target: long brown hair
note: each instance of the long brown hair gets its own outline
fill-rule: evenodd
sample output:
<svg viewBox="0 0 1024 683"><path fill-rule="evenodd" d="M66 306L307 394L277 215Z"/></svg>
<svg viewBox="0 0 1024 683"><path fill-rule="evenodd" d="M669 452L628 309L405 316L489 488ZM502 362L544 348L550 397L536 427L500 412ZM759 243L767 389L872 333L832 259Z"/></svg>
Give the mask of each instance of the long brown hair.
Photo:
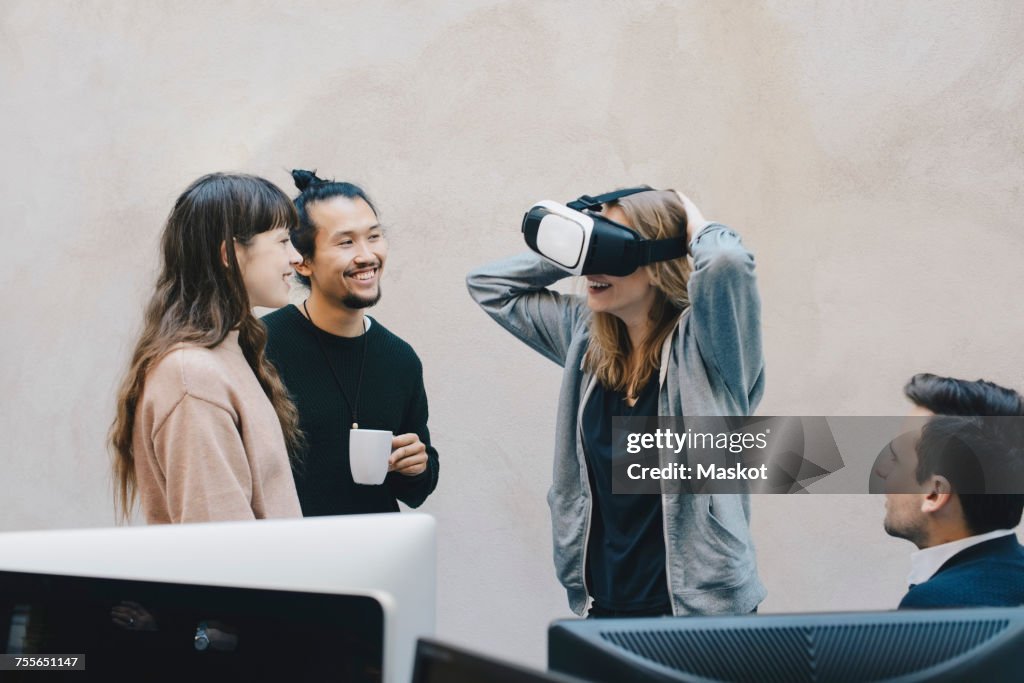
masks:
<svg viewBox="0 0 1024 683"><path fill-rule="evenodd" d="M297 413L273 365L264 357L267 335L263 324L252 315L250 302L232 244L248 245L257 234L280 227L294 228L298 223L294 205L278 187L263 178L248 175L215 173L204 176L192 183L177 200L167 220L161 240L162 266L154 292L145 310L143 330L132 355L129 368L118 393L116 413L109 436L113 454L114 496L121 519L128 520L138 497L132 441L136 414L147 372L177 344L186 343L213 349L233 330L239 329L238 341L246 359L275 410L290 451L294 453L301 439Z"/></svg>
<svg viewBox="0 0 1024 683"><path fill-rule="evenodd" d="M625 322L610 313L594 312L590 324L590 340L585 359L585 368L596 376L603 386L613 391L636 392L645 384L660 365L661 348L666 338L672 333L681 314L689 305L687 286L691 268L688 258L679 258L644 266L655 289L655 298L649 313L651 329L639 347L640 362L631 368L629 361L633 350ZM622 209L633 229L646 239L686 238L687 218L685 209L677 192L671 190L636 193L611 204Z"/></svg>

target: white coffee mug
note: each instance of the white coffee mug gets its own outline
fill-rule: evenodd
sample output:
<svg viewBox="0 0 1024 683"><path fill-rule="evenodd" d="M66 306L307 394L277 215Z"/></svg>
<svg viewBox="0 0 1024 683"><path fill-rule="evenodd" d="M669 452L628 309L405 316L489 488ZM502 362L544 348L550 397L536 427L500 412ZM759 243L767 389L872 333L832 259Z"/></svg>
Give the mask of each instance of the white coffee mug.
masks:
<svg viewBox="0 0 1024 683"><path fill-rule="evenodd" d="M392 443L393 435L390 431L367 429L351 429L349 453L351 473L355 483L367 485L378 485L383 483L388 471L388 463L392 450Z"/></svg>

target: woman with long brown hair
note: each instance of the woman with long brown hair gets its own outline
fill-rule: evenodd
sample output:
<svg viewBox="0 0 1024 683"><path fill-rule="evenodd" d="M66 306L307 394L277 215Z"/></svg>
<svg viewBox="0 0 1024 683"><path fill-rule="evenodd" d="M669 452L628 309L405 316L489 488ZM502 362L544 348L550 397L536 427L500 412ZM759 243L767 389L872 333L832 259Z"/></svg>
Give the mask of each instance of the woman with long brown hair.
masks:
<svg viewBox="0 0 1024 683"><path fill-rule="evenodd" d="M612 494L612 420L617 417L750 415L760 399L764 385L759 299L754 273L754 260L735 232L721 224L707 222L689 199L673 190L645 190L604 203L599 214L649 240L684 240L689 249L676 249L671 253L692 255L649 263L624 276L588 275L586 297L561 294L547 288L568 273L531 252L482 267L466 278L471 295L498 324L564 369L556 426L554 480L547 499L551 509L556 570L574 612L594 616L630 616L742 613L753 611L766 594L757 574L749 527L749 500L746 494Z"/></svg>
<svg viewBox="0 0 1024 683"><path fill-rule="evenodd" d="M198 178L178 198L164 228L161 244L163 267L145 313L144 326L119 393L111 436L116 505L123 519L129 518L138 501L149 524L301 516L288 454L299 440L296 412L274 368L265 357L266 331L250 310L255 306L278 307L285 305L293 266L301 260L289 240L289 230L298 224L294 205L280 189L265 179L247 175L217 173Z"/></svg>

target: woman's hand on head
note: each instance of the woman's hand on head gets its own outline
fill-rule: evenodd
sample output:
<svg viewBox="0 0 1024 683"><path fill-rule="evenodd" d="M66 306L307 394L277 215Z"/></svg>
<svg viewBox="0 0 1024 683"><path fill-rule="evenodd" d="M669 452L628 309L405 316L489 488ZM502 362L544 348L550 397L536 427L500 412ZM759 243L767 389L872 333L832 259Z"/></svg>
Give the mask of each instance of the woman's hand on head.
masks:
<svg viewBox="0 0 1024 683"><path fill-rule="evenodd" d="M686 238L688 245L697 235L710 221L707 221L700 210L689 197L681 192L676 191L682 202L687 215L687 231Z"/></svg>

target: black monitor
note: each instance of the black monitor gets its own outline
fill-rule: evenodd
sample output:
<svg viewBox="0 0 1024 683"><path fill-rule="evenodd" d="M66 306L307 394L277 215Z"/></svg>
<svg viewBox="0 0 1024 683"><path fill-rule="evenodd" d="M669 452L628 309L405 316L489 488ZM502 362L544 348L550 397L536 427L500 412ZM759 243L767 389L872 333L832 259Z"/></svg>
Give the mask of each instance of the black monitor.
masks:
<svg viewBox="0 0 1024 683"><path fill-rule="evenodd" d="M420 639L417 644L416 655L412 683L586 683L579 679L564 675L547 673L504 662L428 639Z"/></svg>
<svg viewBox="0 0 1024 683"><path fill-rule="evenodd" d="M1024 607L786 615L570 620L555 622L549 627L548 668L597 682L645 681L656 682L736 681L749 683L820 681L1020 681L1024 675Z"/></svg>
<svg viewBox="0 0 1024 683"><path fill-rule="evenodd" d="M0 571L0 655L8 655L0 665L0 680L41 680L61 670L68 681L183 681L220 683L227 680L331 681L379 683L383 680L385 613L377 599L367 596L169 583ZM59 655L61 660L59 669L50 660ZM45 672L35 669L42 660Z"/></svg>
<svg viewBox="0 0 1024 683"><path fill-rule="evenodd" d="M420 512L297 519L0 533L0 682L9 681L5 655L86 654L85 671L67 672L68 680L139 681L253 680L246 672L255 670L260 680L274 679L276 670L288 673L282 680L409 682L417 637L433 635L435 618L435 521ZM417 580L409 581L409 567L415 567ZM234 672L227 678L216 672Z"/></svg>

